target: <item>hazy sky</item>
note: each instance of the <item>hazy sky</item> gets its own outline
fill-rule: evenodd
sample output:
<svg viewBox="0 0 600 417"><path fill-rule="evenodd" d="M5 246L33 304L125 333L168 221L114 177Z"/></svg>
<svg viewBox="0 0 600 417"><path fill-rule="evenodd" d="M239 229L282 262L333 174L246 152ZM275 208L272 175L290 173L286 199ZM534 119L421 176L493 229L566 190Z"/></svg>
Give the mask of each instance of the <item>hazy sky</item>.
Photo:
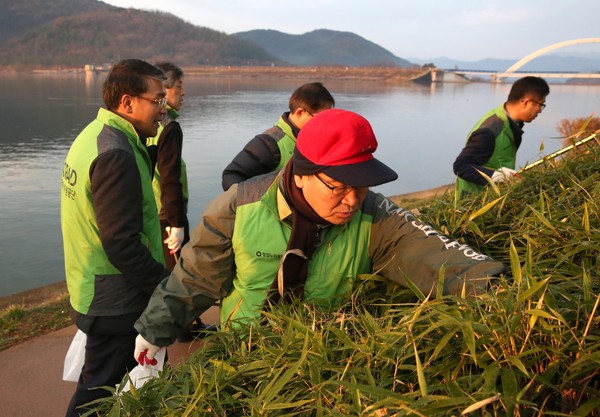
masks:
<svg viewBox="0 0 600 417"><path fill-rule="evenodd" d="M255 29L271 29L291 34L301 34L317 29L327 29L352 32L385 48L401 58L435 58L443 56L459 60L473 61L486 58L519 59L541 48L566 40L600 37L600 0L361 0L112 0L102 0L116 6L169 12L195 25L208 27L228 34ZM581 52L600 56L600 43L565 47L560 52Z"/></svg>

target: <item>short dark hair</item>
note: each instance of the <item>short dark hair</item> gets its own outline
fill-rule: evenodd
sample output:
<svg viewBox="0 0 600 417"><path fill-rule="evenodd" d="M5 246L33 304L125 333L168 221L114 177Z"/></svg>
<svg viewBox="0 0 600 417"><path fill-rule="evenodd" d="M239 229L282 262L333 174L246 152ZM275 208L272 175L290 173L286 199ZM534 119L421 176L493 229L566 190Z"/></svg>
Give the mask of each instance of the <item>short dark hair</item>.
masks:
<svg viewBox="0 0 600 417"><path fill-rule="evenodd" d="M161 69L165 74L167 78L164 84L165 88L173 88L175 82L182 79L184 75L184 73L182 69L176 65L170 62L159 62L154 65Z"/></svg>
<svg viewBox="0 0 600 417"><path fill-rule="evenodd" d="M542 78L534 76L527 76L517 80L512 86L507 101L510 102L516 102L530 95L537 96L535 98L540 100L545 98L549 94L550 90L546 81Z"/></svg>
<svg viewBox="0 0 600 417"><path fill-rule="evenodd" d="M289 100L289 108L292 113L299 108L303 108L314 114L325 109L335 107L335 100L331 94L320 81L311 83L304 84L296 89L292 94Z"/></svg>
<svg viewBox="0 0 600 417"><path fill-rule="evenodd" d="M112 110L118 108L121 97L125 94L129 94L133 96L137 96L147 91L149 86L148 79L156 79L161 81L165 81L166 77L162 70L142 60L136 59L127 59L119 62L112 67L103 85L103 99L107 109Z"/></svg>

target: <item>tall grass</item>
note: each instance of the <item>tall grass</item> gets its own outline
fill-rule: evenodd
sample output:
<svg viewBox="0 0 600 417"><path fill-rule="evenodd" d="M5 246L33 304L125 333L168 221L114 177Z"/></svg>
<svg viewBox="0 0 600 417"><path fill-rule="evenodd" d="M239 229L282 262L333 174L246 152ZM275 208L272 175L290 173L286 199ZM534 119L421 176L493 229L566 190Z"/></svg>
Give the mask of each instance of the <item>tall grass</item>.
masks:
<svg viewBox="0 0 600 417"><path fill-rule="evenodd" d="M486 294L469 298L450 296L432 298L415 288L403 289L389 284L376 276L366 276L343 305L329 312L300 301L264 312L264 324L241 333L217 332L185 363L164 370L162 377L151 381L138 390L117 394L98 403L98 412L110 416L467 416L600 416L600 147L574 158L548 162L527 173L520 181L510 186L490 186L485 193L456 205L451 194L421 212L422 220L434 224L453 237L477 247L510 266L512 275L498 279Z"/></svg>

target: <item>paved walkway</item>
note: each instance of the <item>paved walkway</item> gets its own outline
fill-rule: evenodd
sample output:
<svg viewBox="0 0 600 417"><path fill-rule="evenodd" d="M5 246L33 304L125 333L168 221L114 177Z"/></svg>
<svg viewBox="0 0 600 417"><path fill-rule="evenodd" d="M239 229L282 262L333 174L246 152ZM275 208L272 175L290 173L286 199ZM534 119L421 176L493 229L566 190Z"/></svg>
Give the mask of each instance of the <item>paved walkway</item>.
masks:
<svg viewBox="0 0 600 417"><path fill-rule="evenodd" d="M64 358L76 330L75 325L70 327L35 338L0 352L0 417L63 417L76 385L74 382L66 382L62 380ZM200 341L189 343L177 343L169 347L169 360L175 362L186 358L200 346ZM218 309L214 306L202 316L204 322L210 324L218 322Z"/></svg>

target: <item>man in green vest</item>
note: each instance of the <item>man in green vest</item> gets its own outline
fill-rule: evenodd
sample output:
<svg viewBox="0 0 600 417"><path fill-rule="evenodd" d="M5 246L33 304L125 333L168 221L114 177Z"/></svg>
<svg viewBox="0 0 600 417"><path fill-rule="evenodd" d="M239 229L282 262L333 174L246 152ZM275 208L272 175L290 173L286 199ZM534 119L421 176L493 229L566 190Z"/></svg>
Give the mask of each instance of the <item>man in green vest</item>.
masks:
<svg viewBox="0 0 600 417"><path fill-rule="evenodd" d="M158 213L152 188L153 163L146 149L146 138L156 135L165 107L164 72L142 60L128 59L114 65L103 84L103 99L107 109L101 108L96 118L77 136L69 151L63 168L61 198L61 224L63 236L66 277L70 301L70 314L77 327L87 335L84 365L66 415L78 416L89 410L84 405L96 399L111 395L110 391L96 388L119 384L125 374L136 366L136 361L132 358L136 334L133 324L145 308L152 293L160 281L168 275L164 262Z"/></svg>
<svg viewBox="0 0 600 417"><path fill-rule="evenodd" d="M154 64L166 74L165 86L168 111L164 114L156 136L147 138L147 147L156 152L156 166L153 179L153 188L159 216L165 261L168 270L172 271L179 256L181 247L189 240L189 226L187 211L189 196L186 165L182 157L183 141L183 132L177 119L184 100L185 91L183 85L184 73L181 68L170 62L161 62ZM184 342L189 342L203 330L214 330L214 326L205 325L198 317L187 331L181 334L177 341Z"/></svg>
<svg viewBox="0 0 600 417"><path fill-rule="evenodd" d="M506 271L503 264L441 234L380 194L370 191L369 187L396 180L398 174L372 156L378 144L369 122L358 114L343 109L329 109L316 115L301 129L293 157L282 171L256 177L233 186L208 206L189 243L183 247L181 259L170 276L157 287L146 309L135 325L140 334L136 340L135 357L142 363L152 359L161 346L169 346L190 321L221 299L220 320L222 328L237 327L256 323L266 302L285 302L291 297L326 305L347 295L359 274L376 273L405 287L408 279L424 293L435 293L442 269L444 273L443 292L450 294L485 292L489 279Z"/></svg>
<svg viewBox="0 0 600 417"><path fill-rule="evenodd" d="M546 98L550 92L549 87L545 80L539 77L527 76L518 80L512 85L507 101L489 112L480 119L470 132L465 146L454 162L453 167L454 172L457 176L457 195L459 199L471 194L483 191L488 183L488 179L481 174L483 173L494 182L502 182L512 179L516 174L516 153L521 144L524 124L533 121L545 107Z"/></svg>
<svg viewBox="0 0 600 417"><path fill-rule="evenodd" d="M289 101L289 112L284 112L275 126L256 136L240 151L222 173L222 186L224 191L228 190L232 185L256 176L282 169L292 156L296 143L296 139L300 130L314 115L323 110L334 108L335 100L322 83L314 82L301 85L291 95Z"/></svg>
<svg viewBox="0 0 600 417"><path fill-rule="evenodd" d="M167 77L164 85L166 92L166 107L167 111L163 116L157 135L147 138L147 147L156 149L156 165L153 180L153 188L160 221L164 255L167 268L172 271L181 248L189 239L189 225L187 216L188 196L188 188L186 166L182 158L183 134L180 124L176 120L179 116L179 112L183 103L185 92L183 86L183 71L177 66L169 62L161 62L154 65L163 71Z"/></svg>

